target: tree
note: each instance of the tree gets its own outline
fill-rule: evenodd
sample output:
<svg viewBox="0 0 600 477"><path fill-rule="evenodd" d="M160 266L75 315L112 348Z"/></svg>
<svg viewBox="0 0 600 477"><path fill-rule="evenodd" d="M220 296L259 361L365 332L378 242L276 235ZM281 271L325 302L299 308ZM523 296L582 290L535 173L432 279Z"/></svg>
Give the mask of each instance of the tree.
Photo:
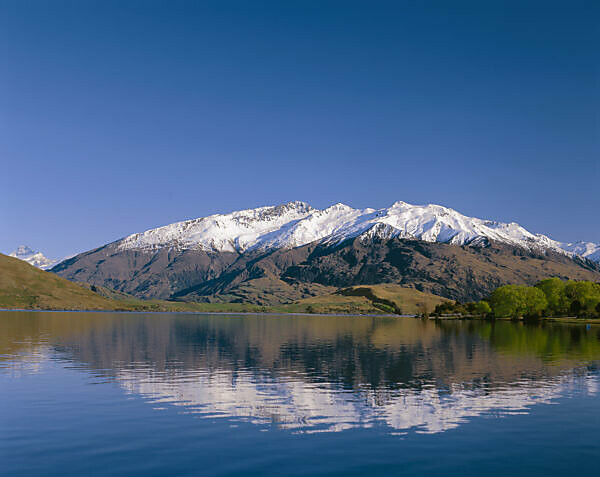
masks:
<svg viewBox="0 0 600 477"><path fill-rule="evenodd" d="M464 305L457 301L453 302L448 301L438 304L435 308L433 314L440 316L444 314L466 314L466 310Z"/></svg>
<svg viewBox="0 0 600 477"><path fill-rule="evenodd" d="M567 310L563 299L563 295L566 283L556 277L543 280L534 286L544 293L548 303L547 314L551 316L557 316L565 314Z"/></svg>
<svg viewBox="0 0 600 477"><path fill-rule="evenodd" d="M570 312L578 316L585 315L592 315L596 312L595 308L600 300L600 285L589 281L581 281L577 282L573 281L568 281L565 286L563 293L563 300L565 305Z"/></svg>
<svg viewBox="0 0 600 477"><path fill-rule="evenodd" d="M474 313L478 315L486 315L490 313L492 311L490 306L488 302L483 300L474 304Z"/></svg>
<svg viewBox="0 0 600 477"><path fill-rule="evenodd" d="M547 308L548 302L543 291L534 287L511 285L506 285L495 290L490 297L490 306L495 317L508 317L517 318L522 316L528 318L541 316L543 311Z"/></svg>
<svg viewBox="0 0 600 477"><path fill-rule="evenodd" d="M521 287L520 293L521 295L521 301L522 313L525 318L538 318L542 316L544 311L548 306L548 302L544 293L536 287Z"/></svg>
<svg viewBox="0 0 600 477"><path fill-rule="evenodd" d="M588 281L572 281L564 282L557 278L549 278L541 281L533 287L509 285L498 288L492 294L489 301L494 317L521 317L528 318L541 317L544 313L556 316L564 316L570 314L578 316L591 316L600 315L600 284Z"/></svg>
<svg viewBox="0 0 600 477"><path fill-rule="evenodd" d="M518 318L519 304L517 291L518 287L515 285L506 285L496 289L491 295L490 298L489 303L492 309L494 316L498 318L503 317L511 317Z"/></svg>

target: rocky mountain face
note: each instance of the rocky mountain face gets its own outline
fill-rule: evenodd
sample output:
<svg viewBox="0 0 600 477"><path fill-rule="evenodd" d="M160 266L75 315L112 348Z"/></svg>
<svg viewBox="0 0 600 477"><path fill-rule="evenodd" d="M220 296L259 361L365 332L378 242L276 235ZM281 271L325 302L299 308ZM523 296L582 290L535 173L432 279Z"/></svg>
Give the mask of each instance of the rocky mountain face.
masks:
<svg viewBox="0 0 600 477"><path fill-rule="evenodd" d="M310 283L336 287L344 287L363 284L394 283L453 299L467 301L483 298L498 286L509 283L533 284L549 276L558 276L565 279L582 279L599 281L600 277L600 266L588 260L570 257L556 252L539 253L508 245L493 243L485 247L461 246L395 238L387 240L376 239L369 242L359 239L349 240L335 247L312 244L289 250L281 249L271 253L245 255L235 262L217 278L177 292L172 297L190 300L202 300L213 295L236 295L236 291L260 277L292 284Z"/></svg>
<svg viewBox="0 0 600 477"><path fill-rule="evenodd" d="M51 270L68 279L108 287L144 298L169 298L205 301L221 300L246 301L263 304L292 300L318 293L319 287L341 287L361 284L396 283L455 299L466 300L479 299L498 286L507 283L532 283L549 276L576 279L600 280L600 265L592 260L600 258L600 245L588 243L564 244L540 234L533 234L517 224L509 224L467 217L451 209L436 205L416 206L399 201L387 209L354 209L340 203L320 211L300 201L278 206L259 208L185 221L136 234L66 260Z"/></svg>
<svg viewBox="0 0 600 477"><path fill-rule="evenodd" d="M168 298L178 291L215 278L224 272L240 255L230 252L215 252L199 250L178 250L166 248L160 248L153 250L121 250L115 242L102 247L76 256L60 263L50 270L68 279L106 287L132 294L140 298Z"/></svg>

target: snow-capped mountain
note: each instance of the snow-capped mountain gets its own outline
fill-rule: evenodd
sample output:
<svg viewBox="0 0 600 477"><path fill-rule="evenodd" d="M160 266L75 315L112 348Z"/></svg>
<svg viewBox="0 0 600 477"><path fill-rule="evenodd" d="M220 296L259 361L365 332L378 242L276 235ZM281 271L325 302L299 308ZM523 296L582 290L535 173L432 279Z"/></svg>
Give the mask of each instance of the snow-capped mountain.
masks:
<svg viewBox="0 0 600 477"><path fill-rule="evenodd" d="M540 234L534 234L517 224L472 218L440 205L413 205L398 201L388 208L356 209L339 203L321 210L302 202L291 202L283 205L244 210L184 221L135 234L80 254L53 267L51 271L65 278L111 288L143 298L198 300L225 299L260 304L279 303L303 298L315 286L344 287L363 284L392 283L415 288L455 300L469 301L482 299L499 286L505 284L533 284L544 278L555 275L565 279L600 281L600 245L588 243L562 243ZM598 263L571 259L578 256L595 259Z"/></svg>
<svg viewBox="0 0 600 477"><path fill-rule="evenodd" d="M574 243L561 243L541 234L533 234L516 223L506 223L469 217L449 208L437 205L414 205L399 201L388 208L376 209L356 209L340 203L322 210L316 209L303 202L292 202L277 206L263 207L210 216L176 223L131 235L117 242L118 250L150 250L168 247L183 250L225 251L241 253L256 249L292 248L315 242L334 245L350 238L408 238L459 245L485 245L489 240L533 250L550 250L600 261L600 244L580 242Z"/></svg>
<svg viewBox="0 0 600 477"><path fill-rule="evenodd" d="M22 245L8 255L14 257L27 262L32 265L41 269L46 270L51 268L60 261L54 259L50 259L45 256L41 252L32 250L32 249L25 245Z"/></svg>

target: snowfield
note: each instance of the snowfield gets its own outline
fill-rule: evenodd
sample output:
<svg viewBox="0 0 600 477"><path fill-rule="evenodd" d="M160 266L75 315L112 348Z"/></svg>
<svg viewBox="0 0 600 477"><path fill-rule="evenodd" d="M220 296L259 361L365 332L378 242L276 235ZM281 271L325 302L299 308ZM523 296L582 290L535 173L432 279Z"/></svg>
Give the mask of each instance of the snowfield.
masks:
<svg viewBox="0 0 600 477"><path fill-rule="evenodd" d="M194 249L209 251L225 251L241 253L256 249L292 248L314 242L333 245L350 238L373 239L408 238L461 245L483 246L490 240L539 251L550 250L571 255L576 255L600 262L600 244L582 242L564 243L556 241L544 235L531 233L517 223L504 223L465 216L452 209L437 205L414 205L399 201L388 208L376 209L356 209L340 203L322 210L313 208L309 204L297 201L281 205L257 208L216 215L175 223L129 236L117 242L119 250L148 250L169 247L181 250Z"/></svg>

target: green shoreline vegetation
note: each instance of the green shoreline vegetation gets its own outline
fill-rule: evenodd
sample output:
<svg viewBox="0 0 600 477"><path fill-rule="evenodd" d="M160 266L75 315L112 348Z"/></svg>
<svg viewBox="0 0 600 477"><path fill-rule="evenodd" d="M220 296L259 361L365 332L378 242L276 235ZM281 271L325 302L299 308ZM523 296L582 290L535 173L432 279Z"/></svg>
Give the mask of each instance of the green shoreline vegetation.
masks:
<svg viewBox="0 0 600 477"><path fill-rule="evenodd" d="M522 319L527 320L550 319L600 319L600 284L588 281L564 281L555 277L542 280L533 286L513 285L506 285L498 288L485 300L470 303L448 302L436 306L432 316L437 317L465 317Z"/></svg>

